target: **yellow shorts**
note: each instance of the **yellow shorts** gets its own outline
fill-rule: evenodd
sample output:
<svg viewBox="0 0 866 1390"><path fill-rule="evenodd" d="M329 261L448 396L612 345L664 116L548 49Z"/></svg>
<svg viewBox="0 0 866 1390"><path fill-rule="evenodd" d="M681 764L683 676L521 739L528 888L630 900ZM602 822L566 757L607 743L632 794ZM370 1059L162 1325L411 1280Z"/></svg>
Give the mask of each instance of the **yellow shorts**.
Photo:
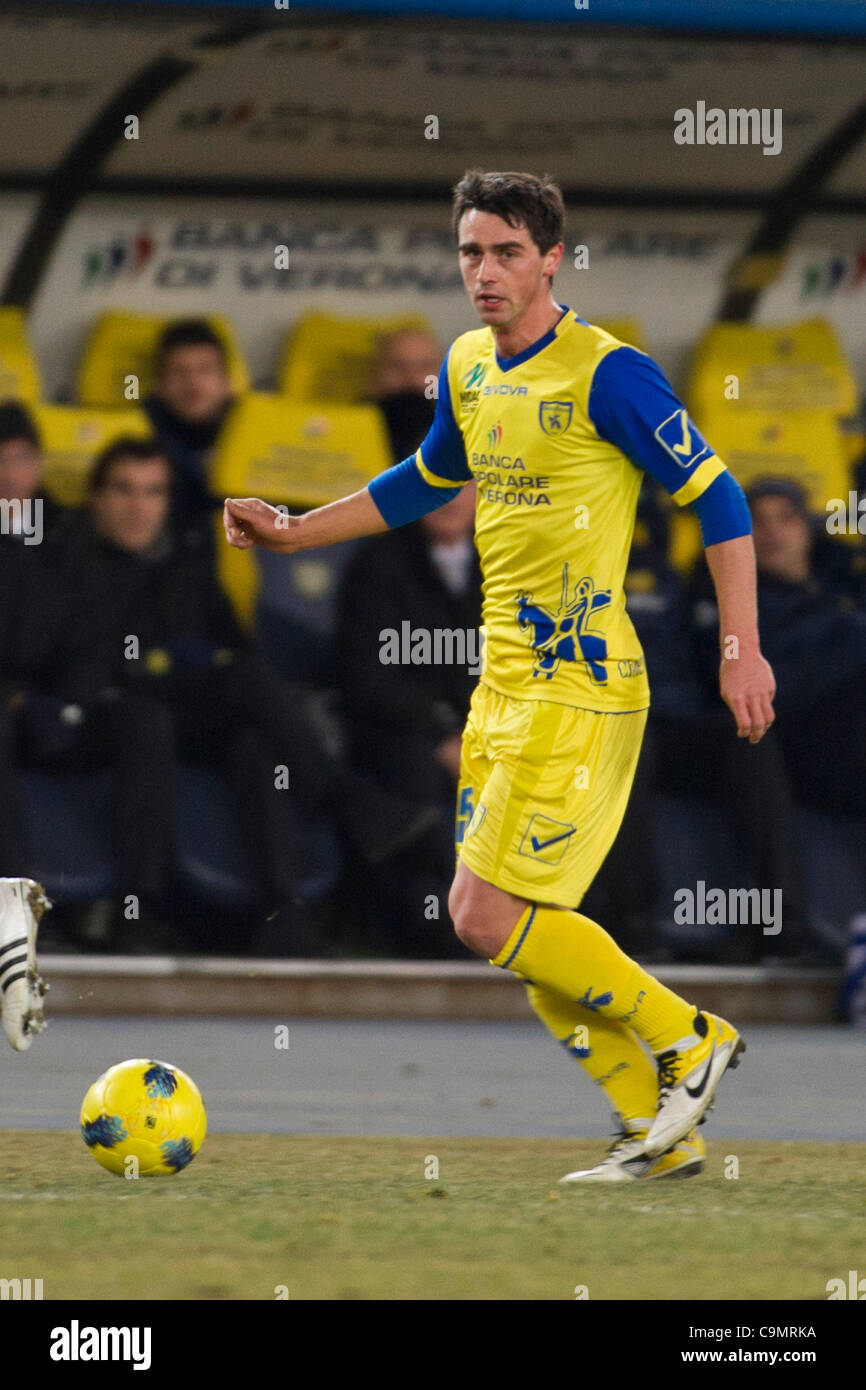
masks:
<svg viewBox="0 0 866 1390"><path fill-rule="evenodd" d="M474 691L463 737L455 835L457 856L482 879L528 900L576 908L600 868L618 832L626 808L638 759L648 712L601 713L545 701L511 699L480 683Z"/></svg>

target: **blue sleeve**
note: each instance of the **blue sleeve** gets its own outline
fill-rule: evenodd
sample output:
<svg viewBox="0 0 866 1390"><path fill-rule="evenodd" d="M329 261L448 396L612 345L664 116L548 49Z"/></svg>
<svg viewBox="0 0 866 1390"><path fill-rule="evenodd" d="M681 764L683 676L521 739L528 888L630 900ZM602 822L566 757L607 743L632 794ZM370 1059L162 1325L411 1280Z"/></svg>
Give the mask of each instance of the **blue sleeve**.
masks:
<svg viewBox="0 0 866 1390"><path fill-rule="evenodd" d="M374 478L368 486L370 494L388 526L392 528L411 522L452 500L464 484L472 479L466 456L464 441L453 412L448 379L448 354L440 371L437 404L433 422L417 454L406 459Z"/></svg>
<svg viewBox="0 0 866 1390"><path fill-rule="evenodd" d="M389 528L395 528L415 520L444 505L458 495L460 488L456 486L452 488L433 486L426 481L418 469L415 456L410 456L374 478L368 486L368 490Z"/></svg>
<svg viewBox="0 0 866 1390"><path fill-rule="evenodd" d="M700 522L703 544L706 546L753 533L747 498L739 484L730 472L726 470L716 478L706 490L692 504Z"/></svg>
<svg viewBox="0 0 866 1390"><path fill-rule="evenodd" d="M707 461L714 458L714 452L695 426L661 370L648 356L629 346L623 346L608 353L596 367L589 395L588 414L599 436L619 448L633 463L653 476L672 496L681 491ZM695 479L696 491L703 491L702 479Z"/></svg>

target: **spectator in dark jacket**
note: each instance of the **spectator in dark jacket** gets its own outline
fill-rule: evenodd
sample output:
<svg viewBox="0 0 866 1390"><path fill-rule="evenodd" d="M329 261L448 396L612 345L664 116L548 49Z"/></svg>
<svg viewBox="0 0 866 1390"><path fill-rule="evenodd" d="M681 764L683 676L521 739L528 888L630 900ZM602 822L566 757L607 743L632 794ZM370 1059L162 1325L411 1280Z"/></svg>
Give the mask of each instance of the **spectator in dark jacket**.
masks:
<svg viewBox="0 0 866 1390"><path fill-rule="evenodd" d="M20 645L23 636L21 615L35 571L45 563L55 538L68 526L69 514L42 491L44 460L38 428L28 409L17 401L0 403L0 777L4 786L0 802L0 875L15 876L34 871L26 836L22 801L13 765L13 719L26 696L19 672Z"/></svg>
<svg viewBox="0 0 866 1390"><path fill-rule="evenodd" d="M770 737L753 746L736 738L718 694L717 618L705 681L702 677L701 656L687 588L657 545L654 530L638 522L625 583L628 610L645 653L652 694L650 713L638 770L621 831L590 893L607 895L599 904L617 924L617 940L638 953L659 955L659 945L646 912L660 886L652 828L658 795L700 797L718 805L735 841L742 876L757 887L781 888L785 913L782 936L772 939L772 954L801 955L809 948L809 924L795 830L793 798L778 741ZM768 941L761 934L738 932L723 943L710 945L706 957L743 963L768 953Z"/></svg>
<svg viewBox="0 0 866 1390"><path fill-rule="evenodd" d="M481 574L473 539L474 484L469 484L448 504L385 538L375 537L361 546L346 569L338 599L335 663L343 691L349 754L355 766L377 780L381 786L420 802L434 801L440 809L438 834L421 841L403 856L399 872L394 865L377 890L377 920L399 923L399 947L439 956L450 949L448 935L434 917L423 917L425 897L436 896L443 910L454 860L454 815L462 730L478 674ZM441 634L440 662L394 664L392 656L405 657L414 633L429 633L434 654L436 633Z"/></svg>
<svg viewBox="0 0 866 1390"><path fill-rule="evenodd" d="M155 355L156 390L142 402L157 436L174 467L173 527L181 534L195 530L211 546L210 528L215 504L209 486L210 465L218 435L235 400L225 344L207 320L187 319L171 323L160 336Z"/></svg>
<svg viewBox="0 0 866 1390"><path fill-rule="evenodd" d="M114 783L113 844L120 896L134 894L157 919L170 889L175 772L179 756L222 766L259 899L260 918L280 918L286 951L307 951L320 945L297 909L302 868L299 849L300 818L334 807L345 818L355 816L367 844L409 835L412 825L405 803L394 808L379 794L365 807L356 789L328 759L297 702L240 630L229 604L193 540L176 543L168 526L172 472L158 442L121 438L97 459L90 484L89 515L65 551L62 566L44 579L31 601L22 663L32 691L20 714L24 755L39 766L111 767Z"/></svg>
<svg viewBox="0 0 866 1390"><path fill-rule="evenodd" d="M851 569L852 548L828 536L809 515L805 495L797 483L772 478L755 485L748 493L753 516L758 573L759 608L763 646L777 679L777 727L799 801L819 808L854 815L866 814L866 609L858 604L859 574Z"/></svg>
<svg viewBox="0 0 866 1390"><path fill-rule="evenodd" d="M430 427L435 411L438 376L442 359L441 349L430 333L418 328L405 328L381 336L378 343L374 374L374 399L384 416L392 452L397 462L414 453Z"/></svg>

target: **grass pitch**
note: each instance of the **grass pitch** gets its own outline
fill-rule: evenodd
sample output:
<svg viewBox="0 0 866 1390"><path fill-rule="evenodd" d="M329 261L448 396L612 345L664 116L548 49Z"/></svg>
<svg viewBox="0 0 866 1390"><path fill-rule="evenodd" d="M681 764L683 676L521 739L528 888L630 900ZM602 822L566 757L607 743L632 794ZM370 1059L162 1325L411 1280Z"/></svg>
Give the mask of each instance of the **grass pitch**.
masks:
<svg viewBox="0 0 866 1390"><path fill-rule="evenodd" d="M706 1171L696 1178L562 1189L555 1181L565 1171L599 1161L604 1143L513 1139L439 1139L210 1134L195 1162L175 1177L128 1181L101 1170L75 1133L0 1130L0 1277L42 1278L45 1299L274 1299L280 1285L295 1299L574 1299L576 1286L586 1286L590 1299L826 1299L826 1280L866 1266L866 1144L732 1141L710 1143ZM731 1154L739 1160L739 1178L725 1178Z"/></svg>

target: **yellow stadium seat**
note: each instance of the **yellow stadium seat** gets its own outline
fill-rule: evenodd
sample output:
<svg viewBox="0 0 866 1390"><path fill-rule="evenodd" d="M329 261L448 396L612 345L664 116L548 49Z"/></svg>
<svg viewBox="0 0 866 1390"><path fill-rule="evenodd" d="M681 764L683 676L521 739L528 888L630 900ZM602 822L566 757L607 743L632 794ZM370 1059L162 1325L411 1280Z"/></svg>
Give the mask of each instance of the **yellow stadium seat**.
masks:
<svg viewBox="0 0 866 1390"><path fill-rule="evenodd" d="M681 508L674 506L670 519L670 526L668 548L668 558L671 565L683 575L688 575L703 549L703 545L699 521L696 515L689 506Z"/></svg>
<svg viewBox="0 0 866 1390"><path fill-rule="evenodd" d="M82 407L119 408L136 398L127 396L127 377L138 377L138 400L144 399L153 387L153 358L159 334L178 316L148 315L109 310L101 315L92 326L86 340L76 382L76 399ZM218 314L208 315L208 321L219 334L226 345L230 373L235 391L241 393L249 388L249 375L230 322Z"/></svg>
<svg viewBox="0 0 866 1390"><path fill-rule="evenodd" d="M125 434L146 437L153 433L147 415L135 408L108 410L88 409L71 406L46 404L36 407L35 415L42 438L46 458L45 485L50 495L61 504L72 507L80 505L84 500L87 481L95 455L115 438Z"/></svg>
<svg viewBox="0 0 866 1390"><path fill-rule="evenodd" d="M381 335L409 328L431 333L429 322L421 315L405 315L382 319L345 318L320 312L311 312L302 316L287 340L278 380L278 389L296 401L313 401L349 404L361 402L369 397L373 388L372 373L375 363L377 340Z"/></svg>
<svg viewBox="0 0 866 1390"><path fill-rule="evenodd" d="M719 323L710 328L697 346L692 362L687 399L696 419L726 403L746 409L767 410L825 410L837 416L853 415L858 405L858 385L831 324L820 318L795 323L766 327L735 323Z"/></svg>
<svg viewBox="0 0 866 1390"><path fill-rule="evenodd" d="M696 422L715 450L744 488L761 476L785 476L799 481L806 491L813 511L824 515L827 499L848 495L850 469L841 433L833 415L823 410L764 411L724 404L697 418Z"/></svg>
<svg viewBox="0 0 866 1390"><path fill-rule="evenodd" d="M392 463L383 421L376 407L302 404L279 395L251 393L242 398L226 421L218 442L211 475L211 491L217 496L259 496L273 504L302 509L323 504L363 488L370 479ZM222 542L218 549L219 578L242 622L251 623L260 583L254 551L235 550Z"/></svg>
<svg viewBox="0 0 866 1390"><path fill-rule="evenodd" d="M866 435L858 428L847 427L843 423L842 430L842 444L847 462L852 466L860 460L866 453Z"/></svg>
<svg viewBox="0 0 866 1390"><path fill-rule="evenodd" d="M641 351L646 351L646 341L644 332L637 320L630 318L612 318L597 321L596 326L627 344L632 346Z"/></svg>
<svg viewBox="0 0 866 1390"><path fill-rule="evenodd" d="M260 586L260 574L255 550L241 550L228 544L225 538L222 513L214 515L215 546L217 579L228 598L238 620L247 630L252 631L254 627L257 600Z"/></svg>
<svg viewBox="0 0 866 1390"><path fill-rule="evenodd" d="M41 395L42 385L38 364L28 341L24 315L20 309L13 307L0 308L0 400L11 398L20 400L29 405L36 405Z"/></svg>
<svg viewBox="0 0 866 1390"><path fill-rule="evenodd" d="M218 495L256 495L272 502L307 507L323 504L362 488L374 475L391 465L386 431L379 411L374 406L344 406L303 404L278 395L250 393L241 399L229 416L218 440L211 477L212 490Z"/></svg>

